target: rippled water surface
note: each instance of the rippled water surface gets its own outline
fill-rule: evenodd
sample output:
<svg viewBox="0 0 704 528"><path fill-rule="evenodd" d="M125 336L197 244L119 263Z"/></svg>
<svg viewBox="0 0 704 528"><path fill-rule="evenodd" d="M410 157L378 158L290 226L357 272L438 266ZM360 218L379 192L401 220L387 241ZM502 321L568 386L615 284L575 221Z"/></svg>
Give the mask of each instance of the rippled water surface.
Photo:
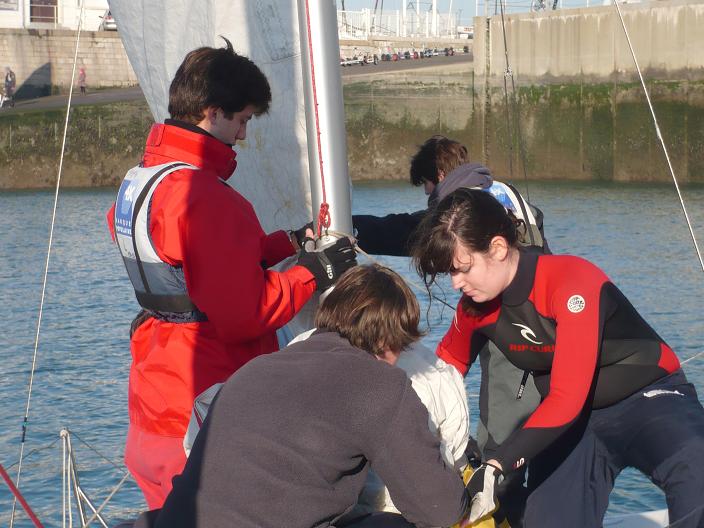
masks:
<svg viewBox="0 0 704 528"><path fill-rule="evenodd" d="M81 483L95 504L99 504L123 476L121 458L127 423L126 398L129 363L128 328L137 308L116 248L111 243L105 225L105 213L114 198L115 190L67 191L61 194L38 350L22 474L22 490L46 526L61 526L61 446L58 435L63 427L71 429ZM704 279L674 191L668 186L608 184L534 183L529 186L531 201L544 211L547 237L554 252L581 255L600 265L683 360L703 350L704 315L700 307L704 294ZM51 217L53 192L0 193L0 342L0 462L15 476L27 395ZM422 191L402 183L355 184L353 211L380 215L423 208L425 200ZM618 479L609 512L629 512L664 508L662 494L641 475L628 471ZM103 511L111 524L146 508L137 487L129 480ZM704 188L690 187L683 190L697 234L704 237ZM433 346L444 333L452 314L435 302L430 308L427 342ZM704 392L704 355L685 366L686 374ZM7 525L12 502L8 492L0 484L0 524ZM380 259L416 282L406 259L389 257ZM473 411L477 407L478 369L466 379ZM32 526L22 514L15 526ZM454 304L456 295L446 286L447 300ZM418 292L424 308L428 306L426 296Z"/></svg>

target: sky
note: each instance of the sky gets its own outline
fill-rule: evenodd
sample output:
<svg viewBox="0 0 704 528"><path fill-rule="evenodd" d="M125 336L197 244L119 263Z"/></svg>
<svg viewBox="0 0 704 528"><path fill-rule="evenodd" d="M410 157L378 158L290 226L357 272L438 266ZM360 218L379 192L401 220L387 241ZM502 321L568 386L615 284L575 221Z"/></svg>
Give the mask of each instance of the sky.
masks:
<svg viewBox="0 0 704 528"><path fill-rule="evenodd" d="M437 0L438 10L442 13L447 13L450 8L450 4L452 4L452 11L457 14L461 10L459 14L461 24L467 24L471 25L471 19L474 15L475 7L475 0ZM383 5L384 11L389 10L402 10L402 2L407 2L407 7L412 6L415 8L416 1L420 1L420 10L429 10L432 4L432 0L383 0ZM345 6L347 10L356 11L364 8L373 9L377 0L345 0ZM342 4L341 0L336 0L338 9L341 9ZM379 7L381 7L382 0L378 0Z"/></svg>
<svg viewBox="0 0 704 528"><path fill-rule="evenodd" d="M463 25L473 25L472 19L475 15L475 7L479 5L480 14L484 14L484 6L487 2L489 12L493 12L496 5L496 0L437 0L438 11L446 14L451 7L453 13L459 15L458 24ZM402 3L406 2L407 8L411 7L415 9L416 1L420 1L420 9L427 11L432 7L432 0L345 0L346 10L357 11L364 8L373 9L377 2L380 9L383 1L383 11L393 11L402 9ZM531 0L504 0L507 8L507 12L526 11L530 10ZM577 7L602 4L604 0L558 0L558 5L562 7ZM336 0L337 8L341 9L343 0ZM553 0L545 0L547 5L552 5Z"/></svg>

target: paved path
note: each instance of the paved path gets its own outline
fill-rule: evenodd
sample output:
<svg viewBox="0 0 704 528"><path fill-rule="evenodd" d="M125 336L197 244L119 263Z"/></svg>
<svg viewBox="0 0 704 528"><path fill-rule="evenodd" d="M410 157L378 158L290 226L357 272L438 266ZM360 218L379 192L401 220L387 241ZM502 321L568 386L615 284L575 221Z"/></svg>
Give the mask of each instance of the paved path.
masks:
<svg viewBox="0 0 704 528"><path fill-rule="evenodd" d="M143 100L144 96L139 86L124 88L114 88L91 92L90 91L85 95L81 95L80 92L74 92L72 99L72 106L103 104L113 102L139 100ZM14 108L4 108L0 109L0 116L28 111L65 108L67 103L68 95L64 94L17 101Z"/></svg>
<svg viewBox="0 0 704 528"><path fill-rule="evenodd" d="M472 61L471 54L460 53L450 57L440 56L423 59L402 60L397 62L387 61L380 62L376 65L357 65L340 68L343 79L348 80L356 76L372 76L386 73L408 71L426 68L448 66L455 68L459 65L467 64L468 69ZM103 104L113 102L143 100L144 96L139 86L109 89L92 92L82 95L78 92L74 92L72 100L72 106ZM34 99L22 100L17 101L14 108L0 108L0 117L30 111L66 108L68 95L54 95Z"/></svg>

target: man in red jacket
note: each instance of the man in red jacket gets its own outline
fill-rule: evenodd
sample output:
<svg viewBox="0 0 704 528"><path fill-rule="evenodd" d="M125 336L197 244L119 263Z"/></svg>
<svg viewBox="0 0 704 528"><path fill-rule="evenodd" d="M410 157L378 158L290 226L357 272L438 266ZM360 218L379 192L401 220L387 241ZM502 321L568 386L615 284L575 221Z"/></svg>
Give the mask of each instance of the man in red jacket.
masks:
<svg viewBox="0 0 704 528"><path fill-rule="evenodd" d="M354 251L346 238L323 252L302 252L297 265L281 273L266 269L298 251L301 239L313 232L304 228L294 232L264 233L251 204L225 182L236 168L234 143L245 139L248 120L267 111L272 96L266 77L250 59L235 54L229 41L226 48L200 48L187 54L170 85L169 112L172 118L151 128L141 164L128 172L107 218L143 312L132 323L131 342L132 363L129 386L129 427L124 460L144 494L150 509L159 508L171 489L171 478L181 472L186 461L182 443L195 397L215 383L222 382L253 357L278 350L275 331L290 321L317 289L326 290L342 272L354 265Z"/></svg>

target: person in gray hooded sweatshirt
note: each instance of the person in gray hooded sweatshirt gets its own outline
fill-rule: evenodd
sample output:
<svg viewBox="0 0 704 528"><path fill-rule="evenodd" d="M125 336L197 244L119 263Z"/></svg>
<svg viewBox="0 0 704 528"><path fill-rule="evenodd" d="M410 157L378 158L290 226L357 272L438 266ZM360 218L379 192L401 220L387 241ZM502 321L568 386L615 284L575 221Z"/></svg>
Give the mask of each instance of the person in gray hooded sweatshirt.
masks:
<svg viewBox="0 0 704 528"><path fill-rule="evenodd" d="M428 211L447 195L460 188L478 188L492 194L523 223L521 243L535 251L550 253L543 232L543 214L539 209L529 204L513 186L493 179L490 169L478 163L469 163L467 148L458 142L437 134L425 141L411 160L410 181L415 186L423 186L428 199L428 209L410 213L391 214L383 217L367 215L353 215L353 222L359 247L368 253L379 255L408 256L414 230ZM490 459L504 440L530 415L540 402L540 397L532 379L529 375L511 364L491 342L480 352L481 378L479 403L480 411L476 444L484 460ZM498 516L506 515L512 528L521 526L521 519L527 493L523 485L524 472L518 472L505 482L498 494L504 507Z"/></svg>

